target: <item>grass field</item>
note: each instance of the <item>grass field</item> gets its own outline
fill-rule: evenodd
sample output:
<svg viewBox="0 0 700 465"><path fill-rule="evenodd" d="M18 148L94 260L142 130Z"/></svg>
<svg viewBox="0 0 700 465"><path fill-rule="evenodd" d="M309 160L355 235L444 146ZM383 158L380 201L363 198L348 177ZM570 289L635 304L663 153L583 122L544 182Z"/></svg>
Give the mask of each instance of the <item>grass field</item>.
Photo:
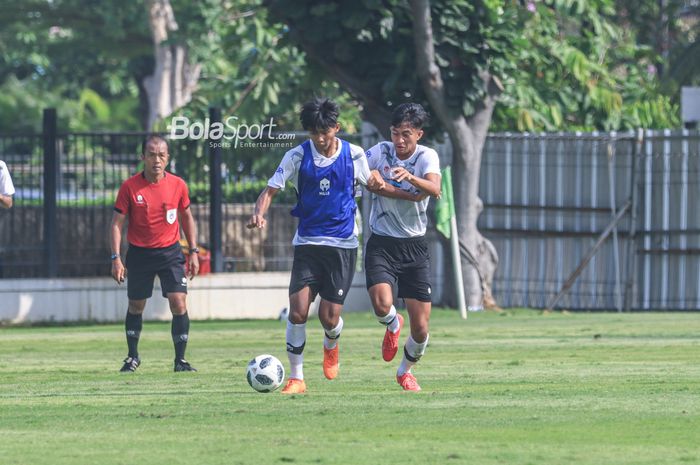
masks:
<svg viewBox="0 0 700 465"><path fill-rule="evenodd" d="M245 365L255 354L272 353L286 364L283 323L274 321L193 322L188 357L199 373L173 373L169 323L145 324L140 349L143 364L136 374L117 374L125 353L122 325L0 329L0 464L179 464L198 465L229 464L687 464L700 463L700 315L687 313L617 314L610 313L548 314L526 310L472 314L466 323L454 312L439 310L433 314L430 347L415 372L425 391L405 394L394 381L395 363L382 362L379 348L384 329L368 314L347 314L341 345L341 374L334 382L324 380L321 369L321 332L318 320L309 323L305 372L309 393L300 397L255 393L245 383Z"/></svg>

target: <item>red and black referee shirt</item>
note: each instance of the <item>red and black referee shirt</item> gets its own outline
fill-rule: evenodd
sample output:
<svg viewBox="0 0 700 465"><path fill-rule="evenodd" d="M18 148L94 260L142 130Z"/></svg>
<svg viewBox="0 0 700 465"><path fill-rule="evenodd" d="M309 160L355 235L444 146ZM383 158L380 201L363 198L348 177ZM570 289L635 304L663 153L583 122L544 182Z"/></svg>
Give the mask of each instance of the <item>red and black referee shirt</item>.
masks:
<svg viewBox="0 0 700 465"><path fill-rule="evenodd" d="M130 244L140 247L149 248L161 248L170 246L180 240L178 213L184 211L190 204L187 186L181 178L166 172L164 177L157 183L150 183L142 172L126 180L120 188L114 208L116 212L126 215L128 219L128 226L127 239Z"/></svg>

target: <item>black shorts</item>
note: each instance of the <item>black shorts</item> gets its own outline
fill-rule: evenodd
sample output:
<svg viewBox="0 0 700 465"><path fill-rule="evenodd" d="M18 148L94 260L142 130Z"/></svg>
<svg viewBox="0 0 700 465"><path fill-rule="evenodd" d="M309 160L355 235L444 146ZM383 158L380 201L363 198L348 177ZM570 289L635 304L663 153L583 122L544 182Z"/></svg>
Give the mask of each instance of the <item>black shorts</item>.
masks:
<svg viewBox="0 0 700 465"><path fill-rule="evenodd" d="M294 257L289 290L289 294L291 295L308 286L314 294L318 293L325 300L339 304L343 304L352 284L356 265L357 249L347 249L329 246L311 245L302 245L294 247Z"/></svg>
<svg viewBox="0 0 700 465"><path fill-rule="evenodd" d="M365 261L366 284L368 289L373 286L380 283L388 283L394 291L398 285L398 298L412 298L422 302L431 302L430 263L427 242L423 236L414 238L397 238L372 234L366 246Z"/></svg>
<svg viewBox="0 0 700 465"><path fill-rule="evenodd" d="M163 248L145 248L129 245L126 257L127 279L128 298L132 300L142 300L152 297L155 274L159 276L163 297L167 297L168 293L178 292L187 294L187 280L185 270L185 257L180 246L177 242L171 246Z"/></svg>

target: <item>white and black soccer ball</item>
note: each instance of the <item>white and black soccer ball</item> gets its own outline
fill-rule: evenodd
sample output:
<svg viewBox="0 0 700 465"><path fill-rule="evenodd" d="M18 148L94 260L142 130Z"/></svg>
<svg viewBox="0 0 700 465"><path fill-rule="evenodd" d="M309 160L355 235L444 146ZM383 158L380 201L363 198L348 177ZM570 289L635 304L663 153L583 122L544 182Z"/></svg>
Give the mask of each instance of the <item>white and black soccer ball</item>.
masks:
<svg viewBox="0 0 700 465"><path fill-rule="evenodd" d="M249 362L247 368L247 380L249 384L254 390L265 393L274 391L282 384L285 374L284 368L281 362L274 356L268 354L264 354L256 357Z"/></svg>

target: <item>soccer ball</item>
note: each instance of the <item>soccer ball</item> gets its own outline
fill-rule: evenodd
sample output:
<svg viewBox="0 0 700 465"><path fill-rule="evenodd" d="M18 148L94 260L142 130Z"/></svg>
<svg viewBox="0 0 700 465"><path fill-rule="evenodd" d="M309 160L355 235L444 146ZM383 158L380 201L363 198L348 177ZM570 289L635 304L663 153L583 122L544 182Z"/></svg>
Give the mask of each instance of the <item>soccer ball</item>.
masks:
<svg viewBox="0 0 700 465"><path fill-rule="evenodd" d="M265 393L274 391L282 384L285 374L283 365L275 356L264 354L256 357L249 362L247 368L247 380L249 384L254 390Z"/></svg>

